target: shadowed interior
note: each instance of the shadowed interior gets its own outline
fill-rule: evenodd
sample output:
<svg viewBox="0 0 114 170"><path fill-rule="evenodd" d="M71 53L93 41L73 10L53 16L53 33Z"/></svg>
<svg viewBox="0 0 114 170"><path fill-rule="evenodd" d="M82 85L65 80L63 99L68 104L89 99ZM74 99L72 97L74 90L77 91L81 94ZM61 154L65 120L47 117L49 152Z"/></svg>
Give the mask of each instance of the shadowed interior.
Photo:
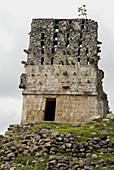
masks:
<svg viewBox="0 0 114 170"><path fill-rule="evenodd" d="M56 103L56 99L55 98L53 99L46 99L46 107L44 120L47 121L54 121L55 117L55 113Z"/></svg>

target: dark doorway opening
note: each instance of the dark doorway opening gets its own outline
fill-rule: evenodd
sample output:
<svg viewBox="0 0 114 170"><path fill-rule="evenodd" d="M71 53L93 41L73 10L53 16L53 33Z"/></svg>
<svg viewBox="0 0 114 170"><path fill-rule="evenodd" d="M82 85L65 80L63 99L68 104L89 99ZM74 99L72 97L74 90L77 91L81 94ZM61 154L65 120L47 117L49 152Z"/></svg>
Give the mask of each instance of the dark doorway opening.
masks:
<svg viewBox="0 0 114 170"><path fill-rule="evenodd" d="M46 107L44 120L47 121L54 121L55 117L55 113L56 103L56 99L54 98L52 99L46 99Z"/></svg>

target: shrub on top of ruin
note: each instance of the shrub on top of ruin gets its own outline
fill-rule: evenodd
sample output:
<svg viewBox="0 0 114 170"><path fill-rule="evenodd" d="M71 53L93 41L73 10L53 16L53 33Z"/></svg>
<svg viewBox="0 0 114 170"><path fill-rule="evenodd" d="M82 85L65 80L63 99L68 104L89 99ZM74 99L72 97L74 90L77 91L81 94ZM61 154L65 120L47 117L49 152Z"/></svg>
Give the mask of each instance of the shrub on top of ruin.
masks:
<svg viewBox="0 0 114 170"><path fill-rule="evenodd" d="M87 20L87 12L86 5L82 5L81 7L78 7L78 16L86 17Z"/></svg>

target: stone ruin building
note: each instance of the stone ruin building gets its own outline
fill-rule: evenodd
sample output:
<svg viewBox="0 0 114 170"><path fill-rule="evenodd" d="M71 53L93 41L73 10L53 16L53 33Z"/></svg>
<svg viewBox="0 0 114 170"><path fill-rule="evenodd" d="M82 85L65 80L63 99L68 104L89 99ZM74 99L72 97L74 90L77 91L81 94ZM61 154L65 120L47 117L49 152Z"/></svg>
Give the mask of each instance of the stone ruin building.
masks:
<svg viewBox="0 0 114 170"><path fill-rule="evenodd" d="M108 105L107 96L104 92L102 86L102 80L104 76L104 72L98 68L98 62L100 58L99 52L101 52L100 47L101 42L97 40L98 36L97 29L98 27L97 22L89 19L33 19L32 22L31 27L29 47L28 50L24 50L27 54L27 62L22 61L25 67L25 72L21 76L20 88L23 88L23 100L22 119L22 123L26 122L45 121L50 121L70 123L81 122L86 122L94 115L103 115L107 114L108 110Z"/></svg>

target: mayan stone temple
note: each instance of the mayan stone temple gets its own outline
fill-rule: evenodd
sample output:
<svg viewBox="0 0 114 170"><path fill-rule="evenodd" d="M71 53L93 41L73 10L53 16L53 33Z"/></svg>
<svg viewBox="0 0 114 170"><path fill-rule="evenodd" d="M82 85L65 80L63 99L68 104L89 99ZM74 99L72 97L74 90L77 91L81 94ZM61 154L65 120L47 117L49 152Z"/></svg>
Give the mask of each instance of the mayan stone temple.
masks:
<svg viewBox="0 0 114 170"><path fill-rule="evenodd" d="M22 119L22 123L26 122L45 121L50 121L70 123L81 122L86 122L94 115L103 115L107 114L108 110L108 105L107 96L104 92L102 86L102 80L104 76L103 71L98 68L98 62L100 58L99 54L100 50L100 46L101 42L98 41L98 37L97 30L98 26L96 21L85 19L33 19L32 22L31 27L29 47L28 50L24 50L27 54L27 62L22 61L25 67L25 72L21 76L20 88L23 88L23 100Z"/></svg>

